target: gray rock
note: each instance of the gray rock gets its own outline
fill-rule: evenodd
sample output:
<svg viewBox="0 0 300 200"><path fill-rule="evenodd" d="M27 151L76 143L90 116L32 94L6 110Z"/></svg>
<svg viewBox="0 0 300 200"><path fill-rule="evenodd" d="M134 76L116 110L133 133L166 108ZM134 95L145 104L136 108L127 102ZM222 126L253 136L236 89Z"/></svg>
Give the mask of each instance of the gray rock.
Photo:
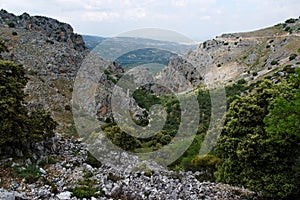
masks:
<svg viewBox="0 0 300 200"><path fill-rule="evenodd" d="M57 195L55 196L60 200L67 200L71 199L71 197L72 193L68 191L67 191L60 193Z"/></svg>

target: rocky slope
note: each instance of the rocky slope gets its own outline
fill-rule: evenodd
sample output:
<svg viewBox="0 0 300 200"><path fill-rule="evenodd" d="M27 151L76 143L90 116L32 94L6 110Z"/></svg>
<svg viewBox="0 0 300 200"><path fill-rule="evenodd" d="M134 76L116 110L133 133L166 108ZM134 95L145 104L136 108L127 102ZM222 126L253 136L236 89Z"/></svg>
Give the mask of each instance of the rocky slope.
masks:
<svg viewBox="0 0 300 200"><path fill-rule="evenodd" d="M14 176L8 176L14 171L23 171L31 165L31 160L21 161L13 161L10 159L2 160L0 164L1 185L7 189L0 188L0 199L10 200L19 199L25 200L34 199L48 199L52 200L75 199L80 199L80 195L84 195L90 199L168 199L172 200L177 199L212 199L216 200L221 199L259 199L260 195L245 189L208 182L199 182L196 178L200 173L169 171L158 166L154 163L143 162L139 162L138 159L130 160L131 165L128 165L126 169L122 170L116 168L112 165L104 165L95 167L95 162L90 162L86 145L73 139L65 140L56 135L57 147L53 153L44 158L39 161L41 164L45 159L56 158L51 164L47 164L37 168L37 176L36 181L30 181L30 177ZM127 154L123 152L121 162L128 162Z"/></svg>
<svg viewBox="0 0 300 200"><path fill-rule="evenodd" d="M171 75L176 71L184 73L195 74L186 78L192 82L194 82L200 74L204 79L204 84L211 84L220 83L226 85L243 78L251 83L261 79L267 76L271 76L280 69L286 66L293 67L299 66L300 58L300 19L290 19L283 23L264 29L252 32L242 33L225 34L218 36L214 39L206 41L200 44L197 50L191 51L184 57L185 63L188 62L193 66L193 70L185 70L179 59L170 63L169 69L164 72L168 76L175 77L178 75Z"/></svg>
<svg viewBox="0 0 300 200"><path fill-rule="evenodd" d="M0 185L6 189L0 189L0 199L71 199L71 194L79 196L78 191L84 192L88 190L93 198L106 199L112 198L131 199L247 199L259 198L256 194L247 190L226 185L197 181L195 178L199 173L169 171L153 163L142 163L136 159L131 159L124 153L121 158L127 168L121 170L107 163L99 167L93 166L88 160L88 153L86 144L79 142L74 139L64 139L60 136L62 132L74 133L75 129L71 109L71 102L74 82L76 74L85 58L89 53L80 35L74 34L71 26L53 19L25 14L18 16L0 10L0 38L8 48L9 52L3 53L1 57L23 64L28 71L29 82L26 88L28 95L28 106L34 109L44 108L52 112L53 116L60 124L59 134L48 144L37 145L36 149L40 152L39 156L30 159L17 161L9 158L1 161L0 166ZM295 19L270 28L249 33L226 34L200 44L197 50L191 51L182 58L175 58L159 77L166 77L170 80L166 84L176 91L181 92L189 88L195 88L202 84L219 83L225 85L243 78L250 83L272 75L278 70L286 66L293 67L299 66L300 43L299 34L300 21ZM103 87L98 88L96 111L93 107L86 108L92 112L96 112L102 121L106 120L111 111L111 97L108 95L124 71L117 63L102 60L100 64L107 68L100 82ZM37 180L33 181L28 180L28 176L17 172L24 172L28 167L44 161L45 164L38 167ZM149 76L144 75L135 80L137 84L149 81ZM127 102L133 99L126 98L123 102ZM93 67L88 73L94 74ZM137 107L133 101L132 108ZM135 77L142 74L136 72ZM112 151L110 156L115 156ZM84 185L91 186L87 189ZM186 84L185 79L190 83Z"/></svg>

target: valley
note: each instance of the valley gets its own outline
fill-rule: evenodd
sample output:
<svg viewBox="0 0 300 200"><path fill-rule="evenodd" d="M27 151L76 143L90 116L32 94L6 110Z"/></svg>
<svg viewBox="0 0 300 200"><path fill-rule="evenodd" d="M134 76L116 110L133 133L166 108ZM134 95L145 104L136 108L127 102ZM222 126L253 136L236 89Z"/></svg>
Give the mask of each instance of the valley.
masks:
<svg viewBox="0 0 300 200"><path fill-rule="evenodd" d="M48 17L34 16L25 13L19 16L0 10L0 79L1 83L0 120L0 199L181 199L299 199L300 121L299 99L300 53L300 19L288 19L284 22L264 29L249 32L225 34L200 43L191 45L155 40L150 38L122 37L110 38L75 34L70 25Z"/></svg>

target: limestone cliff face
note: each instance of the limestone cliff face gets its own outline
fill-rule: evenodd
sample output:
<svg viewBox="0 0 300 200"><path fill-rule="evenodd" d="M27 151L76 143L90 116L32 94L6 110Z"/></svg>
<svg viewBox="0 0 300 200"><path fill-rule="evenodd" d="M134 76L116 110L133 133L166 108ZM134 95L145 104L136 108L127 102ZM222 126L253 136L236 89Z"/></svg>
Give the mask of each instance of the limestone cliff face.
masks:
<svg viewBox="0 0 300 200"><path fill-rule="evenodd" d="M51 18L36 16L31 16L26 13L19 16L9 13L4 10L0 10L0 38L8 48L9 52L2 53L2 58L11 60L21 64L27 69L29 81L26 87L28 106L33 109L45 109L51 111L52 115L60 124L60 129L67 132L74 130L74 127L71 109L71 104L73 85L77 73L84 59L90 52L85 46L84 42L81 36L74 33L72 28L69 24L63 23ZM112 73L120 71L121 67L115 64L105 61L104 62ZM104 79L110 84L112 84L105 75ZM98 108L103 110L104 103ZM105 94L101 95L105 100Z"/></svg>

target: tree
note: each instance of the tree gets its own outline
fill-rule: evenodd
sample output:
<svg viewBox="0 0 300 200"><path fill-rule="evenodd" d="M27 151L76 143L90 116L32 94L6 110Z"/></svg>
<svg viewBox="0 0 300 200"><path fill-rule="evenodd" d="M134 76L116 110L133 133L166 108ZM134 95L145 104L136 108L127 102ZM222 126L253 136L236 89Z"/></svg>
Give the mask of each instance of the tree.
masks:
<svg viewBox="0 0 300 200"><path fill-rule="evenodd" d="M221 158L222 162L216 173L217 181L244 186L256 191L263 191L267 197L278 197L282 198L289 197L294 197L299 195L299 154L299 79L300 72L297 74L298 80L289 82L282 83L278 85L273 84L269 81L265 81L259 85L254 94L244 97L240 97L231 104L228 111L226 124L216 146L216 150L217 156Z"/></svg>
<svg viewBox="0 0 300 200"><path fill-rule="evenodd" d="M106 137L114 144L126 151L131 151L138 147L139 145L139 144L135 137L132 136L123 131L117 126L113 126L113 127L106 128L105 131Z"/></svg>
<svg viewBox="0 0 300 200"><path fill-rule="evenodd" d="M23 66L9 61L0 60L0 130L0 147L4 148L8 146L13 148L24 149L27 143L32 142L38 142L46 139L54 135L53 131L57 124L52 118L50 114L42 110L29 112L24 103L25 94L23 90L28 80L25 76L25 70Z"/></svg>

